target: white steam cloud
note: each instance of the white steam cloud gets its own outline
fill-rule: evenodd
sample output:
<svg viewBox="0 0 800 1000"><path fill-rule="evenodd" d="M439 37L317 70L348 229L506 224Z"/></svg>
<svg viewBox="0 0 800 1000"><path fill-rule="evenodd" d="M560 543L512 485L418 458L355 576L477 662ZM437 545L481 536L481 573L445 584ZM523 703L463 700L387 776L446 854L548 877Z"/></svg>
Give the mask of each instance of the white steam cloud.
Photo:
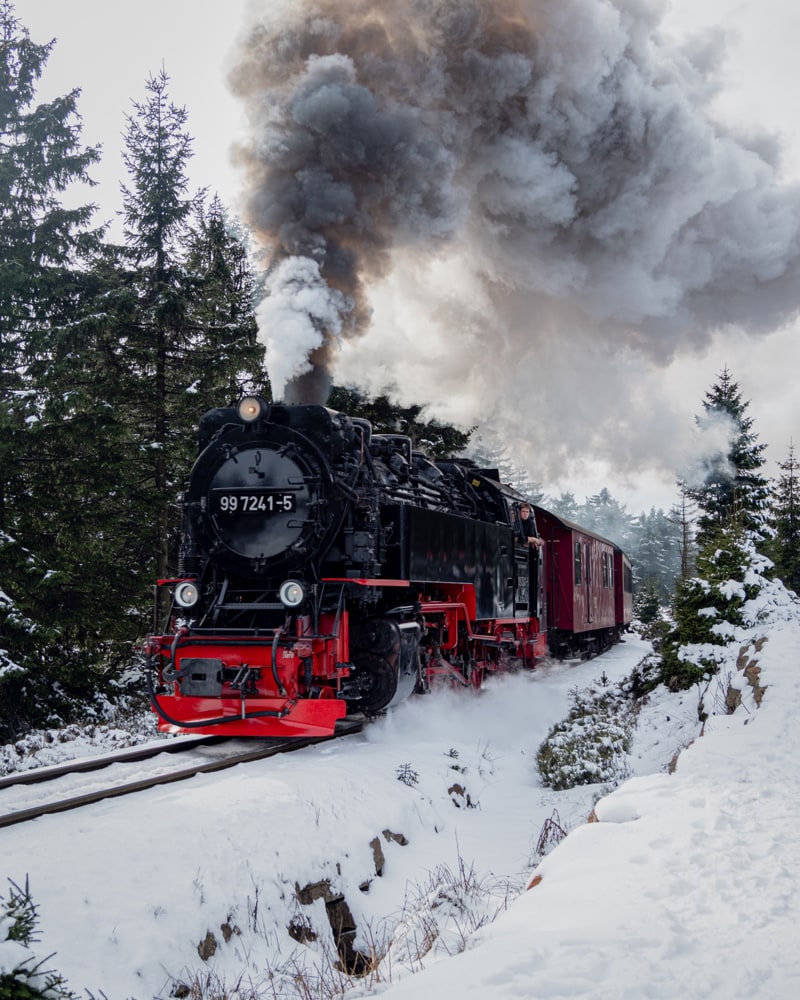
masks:
<svg viewBox="0 0 800 1000"><path fill-rule="evenodd" d="M543 483L576 456L601 456L631 472L652 459L654 444L664 466L678 470L685 442L665 432L678 401L655 402L659 367L705 346L714 332L734 324L757 335L786 324L800 308L800 189L780 183L773 144L762 137L748 142L724 132L708 113L723 50L718 37L679 47L662 34L663 4L639 0L297 0L264 0L263 11L247 36L232 81L251 113L252 139L240 155L250 177L249 222L276 253L303 260L315 294L322 277L331 294L302 325L301 283L285 281L279 265L258 318L277 392L310 362L377 391L391 385L400 402L429 403L436 416L470 425L490 420Z"/></svg>
<svg viewBox="0 0 800 1000"><path fill-rule="evenodd" d="M279 261L268 277L269 294L261 302L256 312L256 319L270 362L270 378L273 386L281 396L286 388L314 371L314 360L325 348L326 343L336 342L341 332L344 319L352 307L344 295L327 284L321 274L319 264L313 259L292 256Z"/></svg>
<svg viewBox="0 0 800 1000"><path fill-rule="evenodd" d="M729 453L741 434L741 428L731 415L724 411L709 410L697 420L691 444L684 457L684 464L680 471L680 479L691 489L702 487L712 475L718 480L722 477L735 478L736 472L728 457Z"/></svg>

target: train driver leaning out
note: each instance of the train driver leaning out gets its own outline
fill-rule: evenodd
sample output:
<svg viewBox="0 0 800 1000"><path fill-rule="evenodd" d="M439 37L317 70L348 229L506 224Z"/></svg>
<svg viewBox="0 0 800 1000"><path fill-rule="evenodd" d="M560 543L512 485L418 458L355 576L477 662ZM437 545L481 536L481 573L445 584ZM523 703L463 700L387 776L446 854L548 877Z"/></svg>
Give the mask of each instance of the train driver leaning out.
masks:
<svg viewBox="0 0 800 1000"><path fill-rule="evenodd" d="M534 522L530 505L524 502L519 508L519 534L522 541L538 549L540 549L544 544L543 540L538 536Z"/></svg>

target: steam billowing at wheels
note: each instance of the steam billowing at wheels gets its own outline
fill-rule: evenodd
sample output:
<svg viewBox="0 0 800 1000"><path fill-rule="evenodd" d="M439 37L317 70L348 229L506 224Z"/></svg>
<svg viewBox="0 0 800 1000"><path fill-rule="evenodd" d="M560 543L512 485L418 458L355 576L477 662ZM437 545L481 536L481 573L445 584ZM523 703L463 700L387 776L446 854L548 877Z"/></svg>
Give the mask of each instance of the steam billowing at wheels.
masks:
<svg viewBox="0 0 800 1000"><path fill-rule="evenodd" d="M286 405L250 398L206 413L199 424L199 455L180 499L182 522L179 575L158 583L170 596L165 626L145 642L151 700L162 730L261 736L326 736L352 717L372 716L440 681L477 688L488 673L535 665L544 655L591 655L616 641L631 619L631 570L625 554L613 544L536 506L467 459L432 460L413 450L410 438L397 434L373 434L369 422L315 404Z"/></svg>

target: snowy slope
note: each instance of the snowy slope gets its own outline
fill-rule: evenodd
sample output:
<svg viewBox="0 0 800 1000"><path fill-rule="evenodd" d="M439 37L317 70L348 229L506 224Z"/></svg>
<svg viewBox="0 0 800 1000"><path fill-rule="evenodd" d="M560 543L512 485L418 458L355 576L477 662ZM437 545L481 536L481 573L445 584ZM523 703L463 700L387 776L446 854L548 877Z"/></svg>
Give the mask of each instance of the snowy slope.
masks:
<svg viewBox="0 0 800 1000"><path fill-rule="evenodd" d="M629 762L634 777L608 796L598 785L557 793L541 787L533 761L540 742L567 710L570 690L604 675L611 681L626 676L649 648L635 636L588 664L558 665L496 680L478 694L446 692L412 700L356 737L96 806L0 831L0 873L19 883L28 875L41 918L42 947L75 990L104 991L110 999L168 997L176 980L190 985L199 974L227 986L230 998L289 996L292 976L317 997L348 985L355 996L384 991L391 998L414 997L783 997L796 996L800 969L794 942L799 913L795 717L800 701L800 618L784 592L773 588L764 599L758 660L766 693L759 709L747 684L736 714L710 718L700 739L696 692L656 693L642 712ZM355 925L354 948L385 959L363 979L349 979L335 970L331 918ZM549 819L573 832L535 868L537 842ZM670 775L666 769L678 750L694 739ZM541 881L524 891L533 874Z"/></svg>

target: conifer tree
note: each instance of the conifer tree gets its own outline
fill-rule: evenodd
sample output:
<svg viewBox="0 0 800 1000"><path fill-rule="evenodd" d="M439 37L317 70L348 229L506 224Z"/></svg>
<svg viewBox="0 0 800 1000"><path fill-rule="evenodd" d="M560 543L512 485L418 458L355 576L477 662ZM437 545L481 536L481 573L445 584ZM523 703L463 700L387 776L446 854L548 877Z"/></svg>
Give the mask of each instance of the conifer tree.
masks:
<svg viewBox="0 0 800 1000"><path fill-rule="evenodd" d="M653 584L648 582L638 588L633 608L635 617L645 626L649 625L658 619L660 612L660 598L658 590Z"/></svg>
<svg viewBox="0 0 800 1000"><path fill-rule="evenodd" d="M97 235L86 232L94 206L65 209L60 198L72 181L88 181L87 169L100 157L96 149L79 147L80 121L77 115L78 89L48 103L35 104L36 88L54 43L36 45L25 28L16 18L12 0L0 0L0 532L13 529L15 499L25 487L14 474L19 471L18 458L26 451L25 424L36 417L29 402L37 387L31 383L29 365L49 350L52 324L72 320L76 262Z"/></svg>
<svg viewBox="0 0 800 1000"><path fill-rule="evenodd" d="M668 516L670 523L676 527L679 533L680 565L680 571L679 576L681 580L687 579L694 565L694 543L693 524L697 513L696 506L689 495L687 485L680 480L678 484L680 492L679 500L673 505Z"/></svg>
<svg viewBox="0 0 800 1000"><path fill-rule="evenodd" d="M583 519L581 523L585 526L603 535L624 549L630 550L633 519L628 513L624 505L619 503L610 493L608 489L604 487L599 493L587 498L582 513Z"/></svg>
<svg viewBox="0 0 800 1000"><path fill-rule="evenodd" d="M177 524L173 521L174 500L195 458L198 420L208 408L230 403L243 391L269 394L262 347L257 343L254 313L254 281L243 236L229 219L218 198L206 208L204 191L189 196L187 170L193 144L187 129L187 111L169 101L169 76L163 71L146 81L147 100L135 103L124 142L129 184L123 188L127 303L122 295L116 321L126 420L138 441L128 481L130 489L140 492L144 528L140 531L141 553L154 553L151 565L143 570L153 578L168 576L175 562Z"/></svg>
<svg viewBox="0 0 800 1000"><path fill-rule="evenodd" d="M674 611L675 626L665 638L662 647L662 679L673 691L690 687L718 669L716 647L724 647L733 637L735 627L743 624L742 609L745 601L754 597L758 589L753 580L754 555L753 536L732 519L727 524L709 527L697 552L696 575L679 582L676 592Z"/></svg>
<svg viewBox="0 0 800 1000"><path fill-rule="evenodd" d="M69 989L63 976L49 967L52 956L42 958L39 954L39 914L26 877L24 888L9 880L10 888L6 897L0 897L0 948L4 948L4 961L0 961L0 1000L77 1000L76 995Z"/></svg>
<svg viewBox="0 0 800 1000"><path fill-rule="evenodd" d="M680 546L678 530L662 510L651 509L648 513L643 513L631 527L628 543L630 556L633 564L637 589L645 587L650 595L655 594L660 602L666 603L673 594L676 580L680 575Z"/></svg>
<svg viewBox="0 0 800 1000"><path fill-rule="evenodd" d="M4 670L0 671L0 726L22 727L38 709L46 718L50 706L39 702L42 691L72 693L71 672L64 659L75 655L75 635L64 618L79 619L72 566L82 560L85 579L92 575L71 515L80 505L80 488L96 465L92 457L82 470L72 448L79 423L75 378L87 362L86 343L97 287L92 264L102 251L102 231L89 228L94 206L64 208L62 194L71 183L89 181L87 172L99 156L97 149L81 147L77 89L48 103L36 103L36 88L54 43L36 45L16 17L10 0L0 1L0 591L0 629L4 638Z"/></svg>
<svg viewBox="0 0 800 1000"><path fill-rule="evenodd" d="M728 447L719 449L708 458L705 479L701 485L687 490L689 497L695 501L699 509L698 542L703 545L705 537L721 526L735 520L746 530L758 532L762 536L768 496L768 482L760 473L764 463L763 453L766 445L757 443L758 436L753 431L753 419L747 415L748 401L744 401L738 384L725 366L716 382L706 394L703 404L705 413L696 420L702 431L712 428L726 430L728 438Z"/></svg>
<svg viewBox="0 0 800 1000"><path fill-rule="evenodd" d="M570 491L566 491L561 493L559 497L555 498L548 498L545 504L552 512L566 519L577 523L580 516L581 507L578 503L574 493Z"/></svg>
<svg viewBox="0 0 800 1000"><path fill-rule="evenodd" d="M195 424L199 413L249 394L271 397L264 361L264 349L257 339L257 326L254 313L255 279L249 257L246 237L238 223L230 218L219 197L215 196L207 207L203 202L197 206L187 240L187 270L192 286L189 314L191 328L191 345L186 360L194 379L185 395L188 405L187 422Z"/></svg>
<svg viewBox="0 0 800 1000"><path fill-rule="evenodd" d="M772 488L771 521L775 534L770 543L769 552L775 564L775 572L788 588L800 594L800 468L794 454L793 442L789 447L787 458L779 467L782 473Z"/></svg>
<svg viewBox="0 0 800 1000"><path fill-rule="evenodd" d="M122 188L125 253L129 268L124 280L131 294L131 310L120 309L116 317L120 344L119 363L124 372L122 387L127 420L139 440L130 479L142 488L143 522L151 527L145 545L153 554L152 575L162 577L168 573L170 533L169 509L175 492L173 470L183 464L174 455L184 456L188 429L171 419L189 386L183 361L192 339L190 312L191 281L185 267L184 248L190 220L202 195L189 196L186 170L193 141L186 130L187 112L169 100L167 72L146 79L147 100L134 103L134 113L128 117L124 157L130 183Z"/></svg>
<svg viewBox="0 0 800 1000"><path fill-rule="evenodd" d="M741 623L741 608L755 592L754 573L762 571L765 562L762 556L755 571L757 550L766 547L766 521L767 481L760 473L764 446L759 444L738 385L726 367L704 399L705 415L697 421L702 429L719 423L727 430L728 446L711 456L703 485L684 491L696 503L700 512L696 539L697 549L695 575L681 580L676 591L674 610L675 626L665 638L662 648L663 679L674 688L687 687L716 670L715 646L723 646L731 639L733 627Z"/></svg>

